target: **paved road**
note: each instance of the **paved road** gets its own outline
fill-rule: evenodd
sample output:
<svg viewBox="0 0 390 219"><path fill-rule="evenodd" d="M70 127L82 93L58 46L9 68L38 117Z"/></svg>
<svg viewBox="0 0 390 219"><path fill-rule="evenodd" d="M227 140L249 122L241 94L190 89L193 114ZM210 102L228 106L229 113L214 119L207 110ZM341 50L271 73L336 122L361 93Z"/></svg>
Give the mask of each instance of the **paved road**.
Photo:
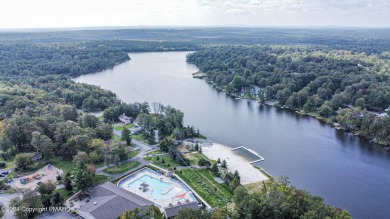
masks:
<svg viewBox="0 0 390 219"><path fill-rule="evenodd" d="M18 197L22 198L22 195L18 193L15 193L11 194L0 194L0 203L1 203L6 207L8 207L10 200L16 197ZM3 217L5 219L17 219L17 218L12 211L5 211L5 213Z"/></svg>

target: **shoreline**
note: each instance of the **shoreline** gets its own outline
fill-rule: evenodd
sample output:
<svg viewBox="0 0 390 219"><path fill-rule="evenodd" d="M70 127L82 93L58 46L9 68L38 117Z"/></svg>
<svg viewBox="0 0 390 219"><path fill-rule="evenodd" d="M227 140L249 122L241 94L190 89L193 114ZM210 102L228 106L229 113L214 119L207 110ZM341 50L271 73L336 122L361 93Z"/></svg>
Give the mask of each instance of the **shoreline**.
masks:
<svg viewBox="0 0 390 219"><path fill-rule="evenodd" d="M389 147L390 147L390 145L384 144L376 141L376 139L370 139L367 137L362 135L357 132L349 131L344 128L340 126L335 125L334 121L329 121L329 119L316 115L311 112L306 112L299 110L294 109L283 106L279 106L277 105L277 101L265 101L265 103L260 103L258 104L270 106L280 109L284 109L293 111L297 114L307 116L313 117L314 118L321 122L323 122L329 125L330 127L335 128L339 131L342 131L347 133L351 133L355 136L366 141L370 144L374 143L375 144L385 149ZM214 84L214 83L215 82L204 79L206 83L210 85L218 91L224 92L227 95L236 99L237 100L244 100L256 102L258 100L245 98L245 97L237 99L237 96L234 94L226 92L226 90L221 88Z"/></svg>
<svg viewBox="0 0 390 219"><path fill-rule="evenodd" d="M219 157L221 160L226 160L227 166L228 171L233 172L237 170L239 172L241 179L241 185L247 185L251 184L265 181L269 179L269 177L250 163L247 159L242 156L235 154L232 150L233 148L228 146L210 141L212 145L210 146L202 146L202 153L210 159L213 160L218 160Z"/></svg>

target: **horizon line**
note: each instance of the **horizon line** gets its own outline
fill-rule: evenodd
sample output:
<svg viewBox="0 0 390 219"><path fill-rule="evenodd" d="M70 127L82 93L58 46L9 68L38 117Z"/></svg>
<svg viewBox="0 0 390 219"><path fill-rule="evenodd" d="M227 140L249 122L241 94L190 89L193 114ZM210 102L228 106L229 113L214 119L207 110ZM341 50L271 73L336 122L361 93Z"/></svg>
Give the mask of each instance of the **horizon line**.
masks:
<svg viewBox="0 0 390 219"><path fill-rule="evenodd" d="M0 28L0 32L41 32L48 31L48 32L66 30L70 31L91 30L110 30L133 29L165 29L170 28L185 29L189 29L196 28L194 29L203 28L242 28L265 29L327 29L390 29L390 26L357 26L335 25L310 25L306 26L302 25L262 25L201 25L136 25L132 26L92 26L70 27L27 27L5 28Z"/></svg>

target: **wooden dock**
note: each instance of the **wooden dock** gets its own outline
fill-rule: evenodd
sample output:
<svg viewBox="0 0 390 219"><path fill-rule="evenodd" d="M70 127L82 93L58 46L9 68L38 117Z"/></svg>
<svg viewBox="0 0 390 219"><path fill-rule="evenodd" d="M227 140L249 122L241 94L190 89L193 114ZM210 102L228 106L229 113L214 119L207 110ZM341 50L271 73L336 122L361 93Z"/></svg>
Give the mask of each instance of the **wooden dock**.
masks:
<svg viewBox="0 0 390 219"><path fill-rule="evenodd" d="M240 147L237 147L230 150L232 151L240 149L243 149L251 153L257 157L260 159L258 159L250 162L250 164L251 164L259 162L265 160L265 159L256 152L253 150L243 146L238 146Z"/></svg>

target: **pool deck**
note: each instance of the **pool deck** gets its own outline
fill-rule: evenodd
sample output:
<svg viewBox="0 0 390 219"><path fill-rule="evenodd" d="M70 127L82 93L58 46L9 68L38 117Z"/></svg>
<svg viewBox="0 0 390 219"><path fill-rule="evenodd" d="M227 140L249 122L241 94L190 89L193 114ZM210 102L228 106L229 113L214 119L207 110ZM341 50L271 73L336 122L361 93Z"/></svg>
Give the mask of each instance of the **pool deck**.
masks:
<svg viewBox="0 0 390 219"><path fill-rule="evenodd" d="M181 203L192 202L197 202L192 193L190 189L185 187L186 186L180 183L180 182L169 177L167 177L148 168L144 168L126 177L118 182L118 186L119 186L131 192L149 200L155 203L159 208L169 207L170 204L176 205L179 200ZM153 195L153 188L150 184L146 191L144 191L137 186L128 186L133 182L139 179L146 175L147 175L153 178L169 184L169 186L161 191L161 195L163 195L172 191L174 192L172 198L168 197L162 200L160 199L156 199ZM183 197L177 197L175 196L183 195Z"/></svg>

